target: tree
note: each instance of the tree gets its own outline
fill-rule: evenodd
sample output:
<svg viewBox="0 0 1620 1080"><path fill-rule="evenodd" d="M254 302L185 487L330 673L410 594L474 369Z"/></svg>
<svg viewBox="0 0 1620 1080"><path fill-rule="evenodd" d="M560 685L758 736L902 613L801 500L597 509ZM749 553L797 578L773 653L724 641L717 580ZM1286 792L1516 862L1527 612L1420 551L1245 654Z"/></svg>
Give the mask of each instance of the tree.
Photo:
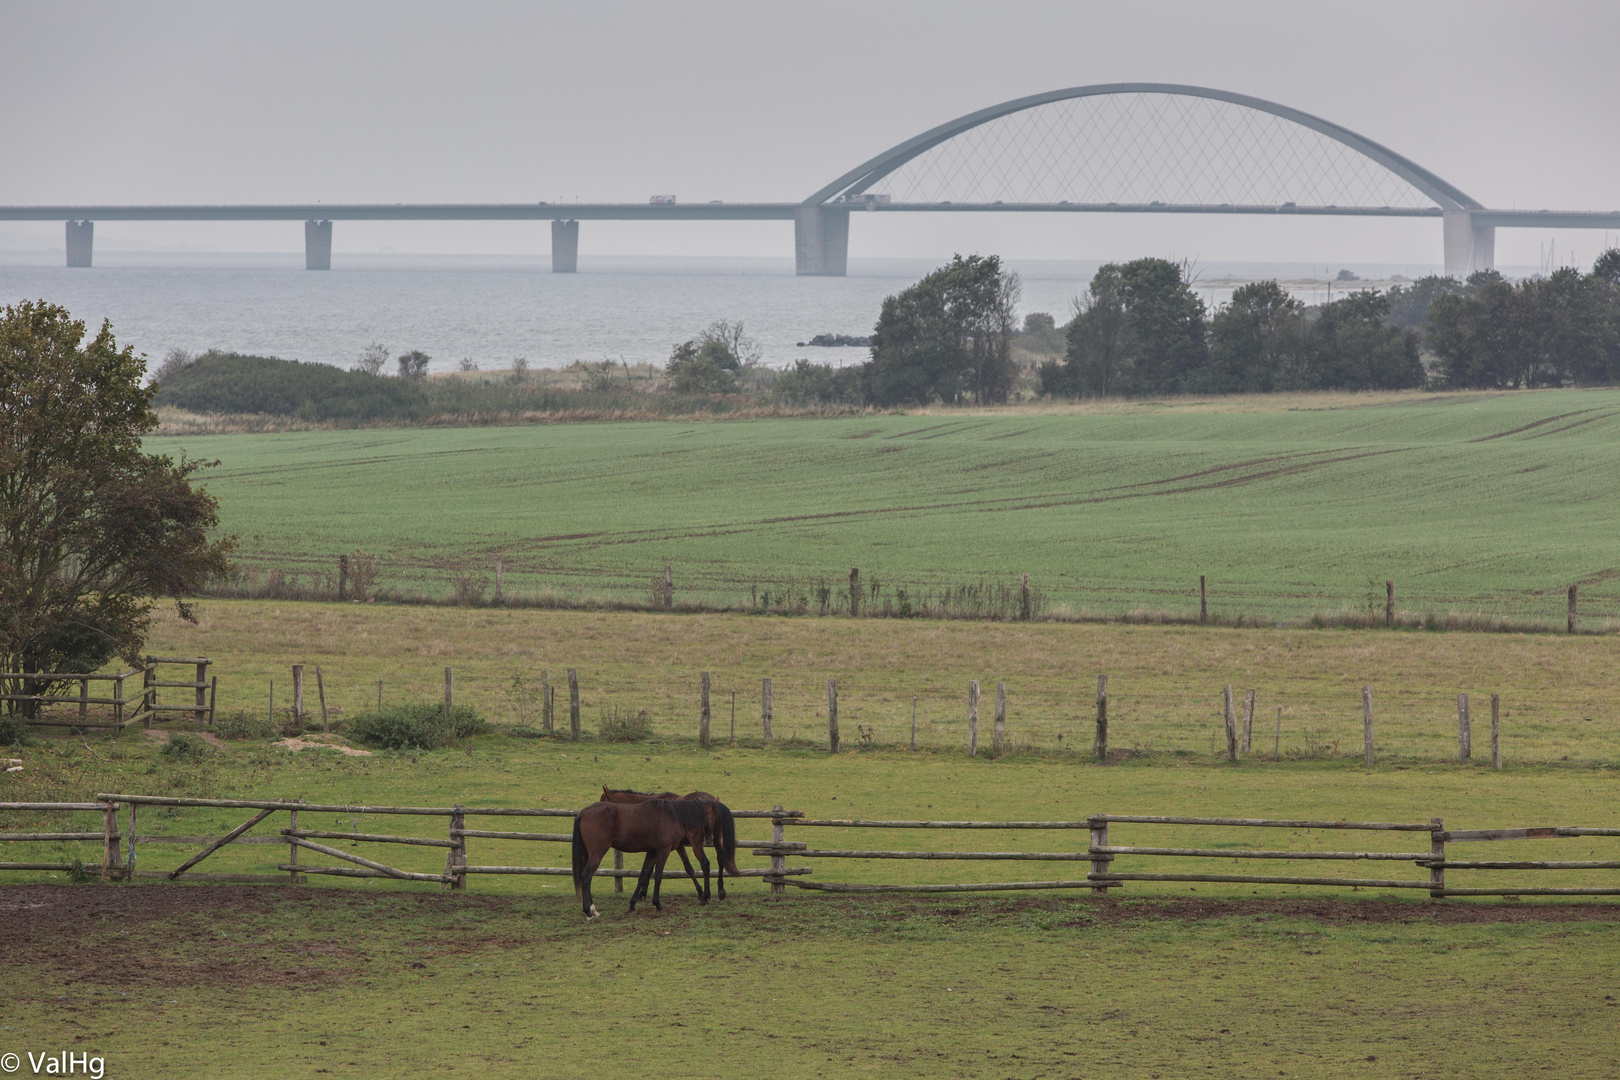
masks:
<svg viewBox="0 0 1620 1080"><path fill-rule="evenodd" d="M1146 258L1123 264L1107 264L1097 271L1068 331L1068 346L1063 370L1043 365L1042 390L1072 394L1150 394L1179 392L1196 386L1208 359L1206 308L1185 279L1185 268L1163 259Z"/></svg>
<svg viewBox="0 0 1620 1080"><path fill-rule="evenodd" d="M420 380L425 378L431 357L419 350L412 350L397 357L397 368L399 377L414 380Z"/></svg>
<svg viewBox="0 0 1620 1080"><path fill-rule="evenodd" d="M372 343L363 349L353 369L374 376L380 375L388 360L389 352L387 347L379 343Z"/></svg>
<svg viewBox="0 0 1620 1080"><path fill-rule="evenodd" d="M1247 393L1270 392L1288 384L1297 368L1302 344L1304 305L1271 280L1246 284L1235 290L1229 303L1220 308L1211 321L1210 363L1198 389L1217 393Z"/></svg>
<svg viewBox="0 0 1620 1080"><path fill-rule="evenodd" d="M119 350L108 323L86 344L86 327L61 307L40 301L0 309L0 666L10 672L95 671L115 657L137 662L156 598L172 597L182 618L193 618L185 601L212 575L228 572L233 538L216 538L217 502L191 484L204 463L142 452L141 437L159 425L151 402L157 388L142 385L144 361L127 346Z"/></svg>
<svg viewBox="0 0 1620 1080"><path fill-rule="evenodd" d="M1003 268L997 256L958 256L911 287L885 299L872 340L871 359L862 369L868 395L878 404L926 403L937 399L951 404L968 397L979 403L1007 401L1016 372L1010 353L1020 288L1017 276Z"/></svg>
<svg viewBox="0 0 1620 1080"><path fill-rule="evenodd" d="M1385 321L1391 305L1387 296L1364 290L1342 300L1320 306L1309 328L1302 368L1297 388L1365 390L1422 387L1427 379L1419 353L1418 332L1391 326Z"/></svg>

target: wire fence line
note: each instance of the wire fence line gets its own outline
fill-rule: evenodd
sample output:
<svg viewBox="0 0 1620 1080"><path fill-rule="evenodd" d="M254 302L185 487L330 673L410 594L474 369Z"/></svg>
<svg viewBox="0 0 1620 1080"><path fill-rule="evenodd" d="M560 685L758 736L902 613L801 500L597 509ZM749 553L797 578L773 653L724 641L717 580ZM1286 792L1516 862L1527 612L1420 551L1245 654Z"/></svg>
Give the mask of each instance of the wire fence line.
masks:
<svg viewBox="0 0 1620 1080"><path fill-rule="evenodd" d="M1090 753L1096 732L1095 677L1020 680L920 678L912 693L900 681L857 674L758 676L716 670L708 674L709 743L829 745L828 681L835 683L840 748L912 747L931 750L965 750L974 736L969 682L981 685L976 748L986 754L1024 751ZM1472 725L1488 724L1491 694L1500 695L1499 720L1505 755L1512 761L1620 762L1620 726L1601 688L1564 687L1558 694L1514 693L1510 686L1434 687L1338 679L1310 684L1310 695L1232 683L1241 710L1253 700L1247 756L1292 759L1361 756L1364 733L1362 686L1370 686L1378 755L1431 760L1456 759L1462 751L1460 727L1465 695ZM1108 745L1114 753L1222 756L1226 750L1224 685L1138 690L1131 679L1114 676L1108 683ZM624 718L639 718L639 735L663 740L698 739L702 724L704 672L602 676L577 667L580 731L598 738ZM572 734L567 668L545 668L502 678L456 672L455 700L521 732L547 733L564 738ZM325 672L325 698L338 733L346 718L383 704L438 698L444 691L443 669L413 666L375 682L349 678L340 663ZM270 711L272 679L254 685L226 674L219 683L220 711ZM291 710L290 678L276 680L273 721L283 724ZM997 699L1004 700L1001 738L994 737ZM765 721L766 679L770 681L769 733Z"/></svg>

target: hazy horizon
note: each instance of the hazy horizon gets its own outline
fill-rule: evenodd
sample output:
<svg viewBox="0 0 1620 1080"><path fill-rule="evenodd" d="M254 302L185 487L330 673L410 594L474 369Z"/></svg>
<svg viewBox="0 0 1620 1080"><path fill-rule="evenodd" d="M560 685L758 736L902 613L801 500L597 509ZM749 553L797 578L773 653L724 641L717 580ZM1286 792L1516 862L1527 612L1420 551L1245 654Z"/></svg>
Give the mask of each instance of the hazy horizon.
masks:
<svg viewBox="0 0 1620 1080"><path fill-rule="evenodd" d="M1 123L13 152L0 161L0 203L644 201L653 193L677 193L683 201L795 201L860 161L938 123L1000 101L1053 88L1113 81L1164 81L1218 87L1277 101L1337 122L1408 156L1493 208L1620 209L1620 97L1611 89L1620 7L1594 2L1539 5L1529 17L1513 3L1365 3L1353 11L1264 2L1232 8L1182 2L1126 7L1040 2L986 8L968 3L616 6L489 4L458 6L293 3L244 8L182 4L13 5L0 15L0 92L15 106ZM1430 220L1081 215L862 215L851 226L851 258L940 258L956 251L996 252L1011 258L1119 259L1145 254L1209 261L1438 264L1441 224ZM584 222L581 261L597 256L791 256L791 224ZM337 222L333 260L360 253L540 255L550 250L546 223ZM301 252L299 223L97 223L96 250ZM1589 261L1603 242L1594 232L1500 229L1496 255L1503 266L1538 268L1551 245ZM62 247L62 223L0 223L0 257Z"/></svg>

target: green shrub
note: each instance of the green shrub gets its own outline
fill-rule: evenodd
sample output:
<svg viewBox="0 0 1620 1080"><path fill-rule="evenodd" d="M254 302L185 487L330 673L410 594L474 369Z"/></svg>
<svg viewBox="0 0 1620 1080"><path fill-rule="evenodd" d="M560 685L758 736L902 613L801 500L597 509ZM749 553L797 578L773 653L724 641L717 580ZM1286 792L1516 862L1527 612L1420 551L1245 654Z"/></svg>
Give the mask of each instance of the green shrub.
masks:
<svg viewBox="0 0 1620 1080"><path fill-rule="evenodd" d="M19 746L26 745L28 741L25 722L19 717L12 715L0 715L0 746Z"/></svg>
<svg viewBox="0 0 1620 1080"><path fill-rule="evenodd" d="M165 378L155 403L201 413L238 413L278 415L313 420L368 421L418 418L428 410L427 396L418 382L339 369L330 365L212 351L202 355Z"/></svg>
<svg viewBox="0 0 1620 1080"><path fill-rule="evenodd" d="M470 707L456 706L447 720L442 704L429 702L394 705L357 715L348 723L351 738L372 747L387 749L419 748L429 749L447 746L456 739L483 732L487 723Z"/></svg>
<svg viewBox="0 0 1620 1080"><path fill-rule="evenodd" d="M226 740L246 740L271 738L275 733L274 725L269 717L245 711L237 711L216 718L212 731L219 737Z"/></svg>
<svg viewBox="0 0 1620 1080"><path fill-rule="evenodd" d="M624 742L633 742L645 740L650 735L651 725L647 712L643 709L632 715L628 710L621 713L616 707L611 714L604 711L600 715L598 725L598 736L605 741Z"/></svg>
<svg viewBox="0 0 1620 1080"><path fill-rule="evenodd" d="M178 761L196 761L214 754L214 748L197 735L180 732L171 733L169 740L162 747L159 753L168 758Z"/></svg>

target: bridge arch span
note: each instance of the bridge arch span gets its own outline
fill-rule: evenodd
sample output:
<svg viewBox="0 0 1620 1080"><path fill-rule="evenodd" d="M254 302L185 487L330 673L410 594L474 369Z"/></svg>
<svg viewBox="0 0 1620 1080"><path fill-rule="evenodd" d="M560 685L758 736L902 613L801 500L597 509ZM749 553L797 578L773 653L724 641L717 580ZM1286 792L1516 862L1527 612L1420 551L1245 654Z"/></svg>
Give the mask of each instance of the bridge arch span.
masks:
<svg viewBox="0 0 1620 1080"><path fill-rule="evenodd" d="M1168 83L1111 83L1061 89L1007 101L951 120L896 145L853 168L803 199L796 211L799 273L840 274L847 261L848 210L990 210L1313 214L1444 217L1447 272L1461 274L1490 265L1495 229L1475 226L1470 215L1483 205L1422 165L1348 128L1283 104L1220 89ZM894 193L875 190L885 183L895 187Z"/></svg>

